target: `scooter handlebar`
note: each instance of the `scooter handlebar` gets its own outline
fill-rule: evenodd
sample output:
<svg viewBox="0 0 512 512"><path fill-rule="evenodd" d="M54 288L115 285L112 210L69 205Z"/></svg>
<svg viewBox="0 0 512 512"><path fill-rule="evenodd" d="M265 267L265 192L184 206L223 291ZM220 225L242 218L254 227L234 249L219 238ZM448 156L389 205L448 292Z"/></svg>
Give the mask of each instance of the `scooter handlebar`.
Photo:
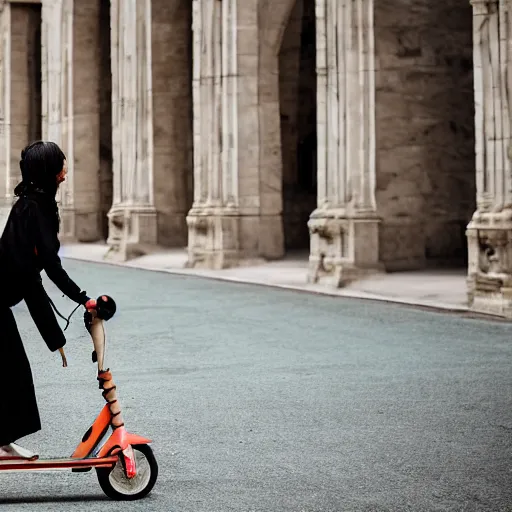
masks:
<svg viewBox="0 0 512 512"><path fill-rule="evenodd" d="M117 306L113 298L107 295L102 295L95 299L91 299L85 304L85 308L89 311L93 311L97 314L95 316L103 320L107 321L111 319L115 314L117 310Z"/></svg>
<svg viewBox="0 0 512 512"><path fill-rule="evenodd" d="M98 369L102 370L104 365L105 347L106 344L105 333L103 326L103 322L111 319L115 314L117 309L116 304L113 298L107 295L102 295L95 299L89 299L84 305L86 310L84 314L84 323L86 328L91 336L94 345L93 362L98 362ZM62 360L63 367L67 367L67 360L63 347L59 349Z"/></svg>
<svg viewBox="0 0 512 512"><path fill-rule="evenodd" d="M115 301L110 296L102 295L95 299L90 299L85 305L87 310L84 316L84 320L86 327L90 334L94 345L94 350L92 355L93 361L98 363L98 371L104 370L104 363L106 344L105 333L103 323L113 317L117 309Z"/></svg>

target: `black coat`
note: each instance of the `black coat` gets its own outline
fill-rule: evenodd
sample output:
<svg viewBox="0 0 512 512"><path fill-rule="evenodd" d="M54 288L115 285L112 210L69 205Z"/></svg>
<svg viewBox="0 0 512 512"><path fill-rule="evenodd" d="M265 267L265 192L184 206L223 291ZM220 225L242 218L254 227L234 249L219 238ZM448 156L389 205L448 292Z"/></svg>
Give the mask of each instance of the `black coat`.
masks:
<svg viewBox="0 0 512 512"><path fill-rule="evenodd" d="M66 342L63 332L57 321L49 299L43 287L40 274L43 269L48 276L63 293L76 303L83 304L88 300L87 296L68 275L62 266L58 253L60 247L54 213L55 203L40 193L34 192L20 197L12 208L0 241L0 304L11 307L25 300L30 313L49 349L54 351L63 346Z"/></svg>

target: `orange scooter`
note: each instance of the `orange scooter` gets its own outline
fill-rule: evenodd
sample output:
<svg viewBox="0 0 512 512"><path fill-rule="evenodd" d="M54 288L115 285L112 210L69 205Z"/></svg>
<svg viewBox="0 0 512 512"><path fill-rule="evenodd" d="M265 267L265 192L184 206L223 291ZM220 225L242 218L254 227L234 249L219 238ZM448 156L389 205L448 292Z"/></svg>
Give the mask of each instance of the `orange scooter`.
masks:
<svg viewBox="0 0 512 512"><path fill-rule="evenodd" d="M128 432L125 427L111 371L105 368L106 336L103 324L115 315L116 305L111 297L103 295L95 301L85 315L86 325L94 343L93 361L98 363L98 379L102 395L107 402L72 454L69 458L27 460L27 459L0 461L0 471L49 471L70 470L74 472L86 472L95 467L100 487L109 498L117 500L136 500L147 496L155 485L158 474L158 464L150 446L151 440ZM64 350L60 349L63 366L68 366ZM110 435L106 438L108 430L112 429Z"/></svg>

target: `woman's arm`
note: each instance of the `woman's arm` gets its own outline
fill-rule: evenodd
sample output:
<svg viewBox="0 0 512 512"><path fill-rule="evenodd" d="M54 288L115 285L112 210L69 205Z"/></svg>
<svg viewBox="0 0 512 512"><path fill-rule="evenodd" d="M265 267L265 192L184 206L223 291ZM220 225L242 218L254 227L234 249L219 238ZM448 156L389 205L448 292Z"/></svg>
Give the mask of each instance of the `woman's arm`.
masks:
<svg viewBox="0 0 512 512"><path fill-rule="evenodd" d="M80 287L70 278L62 266L61 260L58 254L60 244L57 235L44 215L41 211L36 202L32 210L32 216L34 231L35 249L39 260L43 269L47 275L65 295L78 304L85 304L89 299L85 291L81 291Z"/></svg>

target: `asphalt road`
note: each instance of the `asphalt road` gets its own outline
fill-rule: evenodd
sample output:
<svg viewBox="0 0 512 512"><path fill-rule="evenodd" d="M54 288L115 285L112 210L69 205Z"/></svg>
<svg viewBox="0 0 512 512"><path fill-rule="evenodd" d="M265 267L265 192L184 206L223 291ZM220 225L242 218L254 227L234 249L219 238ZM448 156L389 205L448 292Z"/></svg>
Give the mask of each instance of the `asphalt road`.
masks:
<svg viewBox="0 0 512 512"><path fill-rule="evenodd" d="M396 305L328 297L137 270L67 261L68 273L92 294L109 293L118 300L119 314L109 322L108 363L114 373L129 430L151 437L161 470L154 492L142 502L122 504L122 511L223 512L479 511L512 511L512 325L411 309ZM91 361L91 345L78 313L67 332L69 368L61 368L59 355L50 353L38 335L23 305L15 311L31 362L38 392L43 430L20 443L49 457L70 455L103 403L95 378L95 366ZM105 498L93 473L0 474L0 511L120 511L121 507ZM49 286L57 305L69 313L74 305Z"/></svg>

